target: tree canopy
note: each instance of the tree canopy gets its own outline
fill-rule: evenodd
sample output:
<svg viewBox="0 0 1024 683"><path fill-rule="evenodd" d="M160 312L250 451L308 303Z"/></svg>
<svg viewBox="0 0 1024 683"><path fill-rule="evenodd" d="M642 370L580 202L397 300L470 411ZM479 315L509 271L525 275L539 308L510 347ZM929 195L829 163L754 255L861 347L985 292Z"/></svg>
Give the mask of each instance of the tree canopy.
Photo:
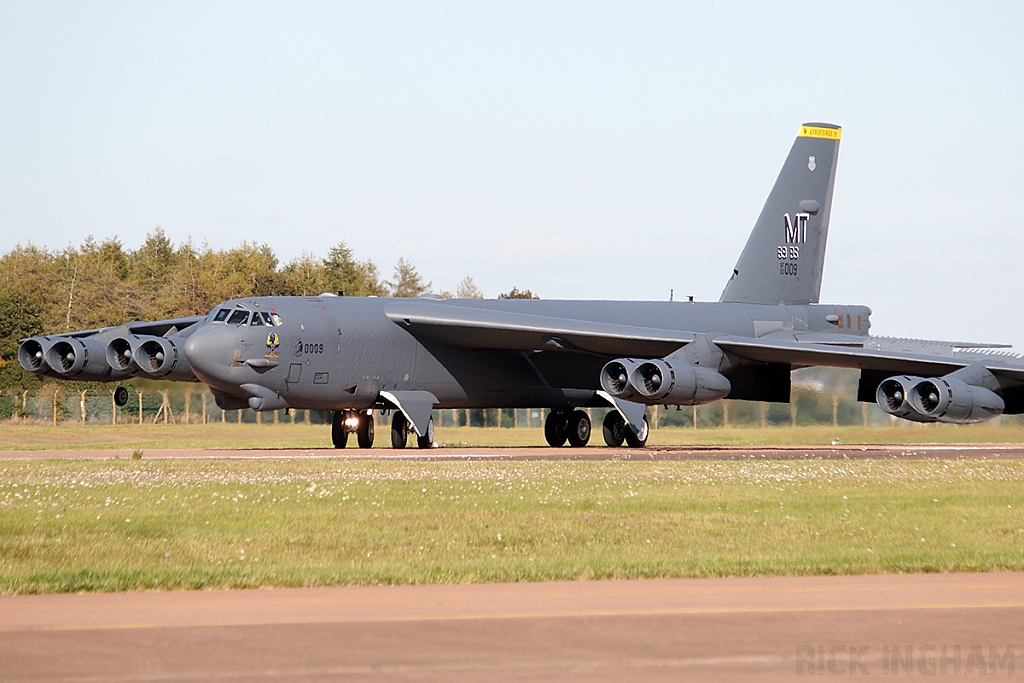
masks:
<svg viewBox="0 0 1024 683"><path fill-rule="evenodd" d="M270 245L245 242L232 249L217 250L188 241L176 246L159 226L147 235L140 248L131 251L116 237L98 242L90 236L79 245L53 250L31 244L16 247L0 257L0 387L36 388L39 380L21 371L16 356L20 339L40 333L55 333L123 324L135 320L154 320L205 314L222 301L239 297L271 295L313 295L342 292L350 296L420 296L432 288L409 260L399 257L391 282L383 279L376 264L369 260L359 260L344 241L336 243L323 258L308 252L282 266ZM469 276L458 285L459 297L483 297Z"/></svg>

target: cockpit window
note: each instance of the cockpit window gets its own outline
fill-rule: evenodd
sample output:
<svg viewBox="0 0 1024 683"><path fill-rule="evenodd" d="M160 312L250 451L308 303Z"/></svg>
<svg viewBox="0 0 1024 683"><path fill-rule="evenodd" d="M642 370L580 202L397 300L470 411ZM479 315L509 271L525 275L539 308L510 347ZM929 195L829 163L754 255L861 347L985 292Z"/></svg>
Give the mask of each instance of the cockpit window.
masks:
<svg viewBox="0 0 1024 683"><path fill-rule="evenodd" d="M271 318L270 314L266 312L261 312L260 314L263 320L263 324L266 326L272 326L274 325Z"/></svg>
<svg viewBox="0 0 1024 683"><path fill-rule="evenodd" d="M259 326L264 325L259 311L253 313L251 322L251 326Z"/></svg>
<svg viewBox="0 0 1024 683"><path fill-rule="evenodd" d="M275 312L271 312L270 316L273 322L274 326L283 326L283 320L279 314Z"/></svg>
<svg viewBox="0 0 1024 683"><path fill-rule="evenodd" d="M230 309L219 309L214 316L212 322L223 322L228 316L230 312Z"/></svg>
<svg viewBox="0 0 1024 683"><path fill-rule="evenodd" d="M249 317L249 312L242 310L236 310L231 313L231 315L226 324L237 325L245 325Z"/></svg>

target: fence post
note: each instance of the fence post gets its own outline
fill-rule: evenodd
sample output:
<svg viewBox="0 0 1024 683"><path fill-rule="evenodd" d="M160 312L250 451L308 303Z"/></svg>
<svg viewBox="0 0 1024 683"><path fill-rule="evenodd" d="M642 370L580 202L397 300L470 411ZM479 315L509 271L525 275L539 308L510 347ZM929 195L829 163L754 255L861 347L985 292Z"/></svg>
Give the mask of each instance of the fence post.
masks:
<svg viewBox="0 0 1024 683"><path fill-rule="evenodd" d="M111 396L112 408L112 425L116 425L116 413L117 407L115 399L113 392Z"/></svg>
<svg viewBox="0 0 1024 683"><path fill-rule="evenodd" d="M205 391L201 392L202 406L202 424L207 424L207 396Z"/></svg>
<svg viewBox="0 0 1024 683"><path fill-rule="evenodd" d="M84 427L86 423L86 395L87 391L82 391L80 401L81 423Z"/></svg>
<svg viewBox="0 0 1024 683"><path fill-rule="evenodd" d="M138 394L138 424L141 425L143 424L143 392L139 391Z"/></svg>
<svg viewBox="0 0 1024 683"><path fill-rule="evenodd" d="M56 427L57 425L57 404L58 400L59 390L55 388L53 396L53 416L52 414L53 426Z"/></svg>

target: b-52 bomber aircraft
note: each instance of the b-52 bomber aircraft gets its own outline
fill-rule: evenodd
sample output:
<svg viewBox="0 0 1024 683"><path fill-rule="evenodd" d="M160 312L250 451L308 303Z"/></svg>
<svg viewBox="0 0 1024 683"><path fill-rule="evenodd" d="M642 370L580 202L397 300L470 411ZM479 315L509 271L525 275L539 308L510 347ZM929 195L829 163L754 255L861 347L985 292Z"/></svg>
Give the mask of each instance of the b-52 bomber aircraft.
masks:
<svg viewBox="0 0 1024 683"><path fill-rule="evenodd" d="M367 449L374 442L374 411L391 410L392 447L403 448L413 432L421 449L434 445L434 408L550 408L543 431L550 446L586 446L592 427L584 406L611 406L602 426L605 443L642 448L648 438L647 405L700 405L724 398L788 403L793 369L810 366L860 368L858 401L876 401L884 412L915 422L971 423L1024 412L1024 360L993 345L869 337L871 310L864 306L818 304L841 131L830 123L803 124L718 303L444 299L433 294L414 299L334 296L238 298L219 305L204 318L187 318L28 338L19 347L19 361L26 371L60 378L109 382L137 377L206 383L222 409L275 410L293 408L333 411L332 444L341 449L354 432L359 446ZM119 383L114 401L123 405L129 396Z"/></svg>

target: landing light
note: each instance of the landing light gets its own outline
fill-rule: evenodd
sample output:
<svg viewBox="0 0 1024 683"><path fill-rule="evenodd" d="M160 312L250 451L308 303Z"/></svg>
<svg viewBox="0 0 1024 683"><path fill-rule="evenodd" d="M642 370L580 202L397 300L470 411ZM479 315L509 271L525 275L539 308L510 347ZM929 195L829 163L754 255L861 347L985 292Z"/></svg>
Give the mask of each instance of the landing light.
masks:
<svg viewBox="0 0 1024 683"><path fill-rule="evenodd" d="M345 419L345 425L349 427L357 427L359 423L358 417L350 417Z"/></svg>

